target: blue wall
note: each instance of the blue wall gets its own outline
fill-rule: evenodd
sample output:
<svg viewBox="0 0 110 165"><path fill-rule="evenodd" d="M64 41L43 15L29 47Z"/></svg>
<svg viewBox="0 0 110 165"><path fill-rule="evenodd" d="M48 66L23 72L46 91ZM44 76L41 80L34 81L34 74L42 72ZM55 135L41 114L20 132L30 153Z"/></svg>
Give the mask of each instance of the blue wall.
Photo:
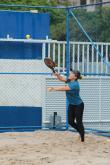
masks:
<svg viewBox="0 0 110 165"><path fill-rule="evenodd" d="M50 19L49 18L49 14L45 13L36 13L38 14L28 12L6 11L0 11L0 23L1 21L0 28L0 38L7 38L8 33L10 37L18 39L25 39L26 34L28 34L30 35L32 39L45 39L48 34L49 37L49 23ZM41 44L36 44L22 43L0 42L0 58L5 59L41 59L42 57L41 50L42 52Z"/></svg>
<svg viewBox="0 0 110 165"><path fill-rule="evenodd" d="M40 107L23 107L7 106L0 106L0 130L5 129L9 129L11 128L16 129L20 128L19 129L30 128L34 126L34 127L37 126L37 128L41 128L42 122L42 108Z"/></svg>
<svg viewBox="0 0 110 165"><path fill-rule="evenodd" d="M45 39L47 34L49 37L49 14L40 13L36 14L28 12L2 11L0 11L0 23L1 21L0 28L0 38L6 38L9 33L10 38L11 37L17 39L25 39L26 34L30 35L32 39ZM15 129L23 127L34 127L41 128L42 124L42 107L26 107L22 106L22 102L19 108L19 106L9 106L4 104L4 106L0 105L0 131L4 129L5 131L9 128L13 128ZM22 60L29 59L41 59L42 57L42 45L40 44L34 44L26 43L20 42L22 43L15 42L17 43L9 42L0 42L0 59L10 59L10 63L12 62L13 64L13 59L18 59ZM7 81L8 80L4 79L4 84L6 80ZM22 64L21 62L21 66L22 68Z"/></svg>

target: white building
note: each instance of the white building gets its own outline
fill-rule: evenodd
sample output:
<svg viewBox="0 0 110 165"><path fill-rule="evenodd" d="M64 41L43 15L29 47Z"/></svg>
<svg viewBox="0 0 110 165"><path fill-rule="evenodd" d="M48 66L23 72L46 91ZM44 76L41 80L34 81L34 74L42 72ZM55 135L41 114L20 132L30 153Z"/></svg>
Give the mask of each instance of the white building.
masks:
<svg viewBox="0 0 110 165"><path fill-rule="evenodd" d="M58 2L70 2L71 4L76 6L77 5L83 5L88 4L92 4L100 2L106 2L109 0L58 0ZM94 11L96 8L96 6L90 6L90 8L89 6L87 10L90 11ZM106 6L106 4L102 5L100 6ZM108 4L107 5L108 7Z"/></svg>

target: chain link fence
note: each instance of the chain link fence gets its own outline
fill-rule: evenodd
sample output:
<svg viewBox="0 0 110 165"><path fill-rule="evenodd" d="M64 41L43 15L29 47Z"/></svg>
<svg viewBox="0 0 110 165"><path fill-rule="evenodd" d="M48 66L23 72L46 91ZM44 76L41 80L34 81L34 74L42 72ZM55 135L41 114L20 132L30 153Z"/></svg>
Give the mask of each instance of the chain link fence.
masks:
<svg viewBox="0 0 110 165"><path fill-rule="evenodd" d="M81 89L81 96L83 100L85 105L84 114L84 125L86 129L106 131L110 131L110 104L109 99L110 101L110 94L109 96L110 90L110 85L109 87L110 82L110 78L108 77L84 77L83 80L80 81ZM43 123L47 125L48 126L52 126L52 124L50 118L52 116L54 116L54 112L57 112L57 115L60 116L60 125L59 125L56 120L57 127L65 127L66 125L66 99L65 92L48 92L47 90L45 95L46 95L45 99L44 110ZM51 78L46 78L46 87L51 86L64 86L65 84L60 82L54 78L49 77Z"/></svg>
<svg viewBox="0 0 110 165"><path fill-rule="evenodd" d="M20 55L22 57L22 53L33 55L33 51L35 53L33 60L29 58L28 60L24 59L20 60L14 58L14 52L13 55L13 59L0 59L0 113L1 111L0 120L0 129L31 128L66 128L66 105L67 107L65 92L48 92L46 87L53 86L65 85L65 84L56 80L55 77L51 76L51 71L45 66L43 61L46 56L54 60L56 64L56 70L64 75L66 72L66 48L67 44L66 41L59 41L50 39L46 35L44 40L35 38L31 39L25 39L16 37L18 38L10 38L0 39L1 43L7 43L11 44L13 43L16 45L15 52L19 54L16 50L20 50L16 44L26 45L26 50L21 53L20 51ZM80 81L81 87L81 96L84 101L85 105L84 118L84 122L85 128L89 129L93 129L106 131L110 131L110 100L110 95L109 97L110 90L109 83L110 85L110 80L109 76L101 77L100 75L110 74L110 66L105 64L105 62L109 64L110 60L110 50L109 27L109 20L108 22L109 14L108 9L101 10L99 8L92 13L85 9L77 10L75 9L73 12L76 17L86 31L92 39L98 51L97 51L81 30L76 21L69 14L70 24L70 43L69 47L70 63L70 67L80 70L84 75L91 74L92 77L86 76ZM63 35L58 34L60 37L65 36L64 26L62 27L61 32L63 31ZM12 55L7 48L5 54L7 56ZM38 46L40 46L39 52L32 50ZM59 26L58 27L56 22L53 29L58 30ZM63 18L62 26L66 24L65 18ZM39 60L35 58L38 53L39 57ZM35 34L41 30L39 27L39 31L37 30ZM11 45L12 51L13 53L13 45ZM94 73L95 74L99 75L94 77ZM63 15L67 14L64 11ZM59 19L59 23L62 20ZM100 53L102 57L99 56Z"/></svg>

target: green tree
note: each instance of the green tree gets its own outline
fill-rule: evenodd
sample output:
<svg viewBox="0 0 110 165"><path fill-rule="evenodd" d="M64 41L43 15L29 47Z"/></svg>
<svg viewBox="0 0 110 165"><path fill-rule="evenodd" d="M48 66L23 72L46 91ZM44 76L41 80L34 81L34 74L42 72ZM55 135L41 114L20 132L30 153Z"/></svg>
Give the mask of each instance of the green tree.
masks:
<svg viewBox="0 0 110 165"><path fill-rule="evenodd" d="M87 32L94 41L102 42L110 42L110 32L109 34L110 28L110 19L109 21L110 15L110 7L97 7L97 10L94 12L87 12L86 10L82 9L78 10L74 10L74 12L76 16ZM50 15L50 36L52 39L61 40L65 40L66 38L66 11L62 9L46 9L42 8L37 10L40 12L48 12ZM63 5L67 6L70 5L68 1L67 1L64 3L60 3L59 1L53 0L10 0L0 0L0 4L4 3L5 4L14 4L31 5L35 6L42 5L52 6ZM76 23L76 22L71 19L70 20L70 39L73 41L88 41L84 34L81 30ZM11 10L9 9L16 10L31 10L31 8L26 8L14 7L16 8L8 7L1 7L0 9Z"/></svg>

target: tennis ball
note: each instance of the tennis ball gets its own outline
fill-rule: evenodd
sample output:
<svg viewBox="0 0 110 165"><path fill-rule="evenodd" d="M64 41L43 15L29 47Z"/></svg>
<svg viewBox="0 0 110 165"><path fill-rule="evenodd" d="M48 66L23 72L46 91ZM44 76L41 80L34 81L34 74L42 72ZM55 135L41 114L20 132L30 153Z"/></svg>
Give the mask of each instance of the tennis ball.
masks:
<svg viewBox="0 0 110 165"><path fill-rule="evenodd" d="M26 39L30 39L30 35L28 34L24 37L26 37Z"/></svg>

